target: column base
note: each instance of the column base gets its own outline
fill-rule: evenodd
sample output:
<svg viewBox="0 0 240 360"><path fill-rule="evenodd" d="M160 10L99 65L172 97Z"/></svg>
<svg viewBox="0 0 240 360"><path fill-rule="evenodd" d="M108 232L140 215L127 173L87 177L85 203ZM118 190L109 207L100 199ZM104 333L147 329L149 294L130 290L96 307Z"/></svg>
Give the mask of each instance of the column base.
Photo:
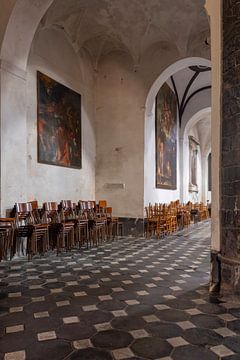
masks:
<svg viewBox="0 0 240 360"><path fill-rule="evenodd" d="M219 252L217 251L212 250L211 253L211 265L210 284L209 291L211 296L219 296L220 292L221 280L221 263L219 257Z"/></svg>
<svg viewBox="0 0 240 360"><path fill-rule="evenodd" d="M240 297L240 260L234 258L230 258L223 256L219 254L218 258L219 258L221 266L221 281L220 292L221 296L225 297L230 298L233 300L237 298L239 299Z"/></svg>

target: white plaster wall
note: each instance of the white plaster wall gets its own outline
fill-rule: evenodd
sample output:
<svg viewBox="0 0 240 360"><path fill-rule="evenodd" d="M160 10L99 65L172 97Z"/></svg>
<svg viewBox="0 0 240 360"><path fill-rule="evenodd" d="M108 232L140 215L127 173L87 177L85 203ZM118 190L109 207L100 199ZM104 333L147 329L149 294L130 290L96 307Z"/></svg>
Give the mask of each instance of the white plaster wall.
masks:
<svg viewBox="0 0 240 360"><path fill-rule="evenodd" d="M180 180L180 170L179 163L180 165L179 156L180 158L179 149L179 140L178 142L179 134L179 127L177 133L177 190L160 189L156 188L156 163L155 134L155 105L154 103L153 110L149 115L145 124L145 150L144 173L144 185L145 189L144 200L144 205L146 206L150 203L168 203L175 200L179 199L180 195L180 188L179 184Z"/></svg>
<svg viewBox="0 0 240 360"><path fill-rule="evenodd" d="M41 30L36 36L34 41L28 63L27 80L27 174L28 180L26 200L36 199L40 202L47 201L59 201L63 199L70 199L76 201L80 199L87 200L95 199L95 168L96 146L94 118L94 80L92 71L88 59L81 58L76 54L62 31L55 29ZM82 170L37 163L37 97L36 74L37 70L41 71L54 79L80 93L82 97Z"/></svg>
<svg viewBox="0 0 240 360"><path fill-rule="evenodd" d="M98 75L96 89L96 113L97 135L97 159L96 182L96 199L106 199L109 205L113 207L114 215L126 217L143 217L143 206L144 182L143 178L144 156L144 107L146 90L137 73L133 71L132 65L130 60L126 55L118 53L113 53L102 60L98 70ZM123 188L113 188L111 184L123 184Z"/></svg>
<svg viewBox="0 0 240 360"><path fill-rule="evenodd" d="M23 77L21 72L14 74L11 69L0 67L0 77L1 85L0 89L1 101L0 105L1 127L1 216L6 216L6 209L12 208L12 207L17 200L19 202L24 201L26 195L27 171L27 160L26 123L25 85L25 78Z"/></svg>

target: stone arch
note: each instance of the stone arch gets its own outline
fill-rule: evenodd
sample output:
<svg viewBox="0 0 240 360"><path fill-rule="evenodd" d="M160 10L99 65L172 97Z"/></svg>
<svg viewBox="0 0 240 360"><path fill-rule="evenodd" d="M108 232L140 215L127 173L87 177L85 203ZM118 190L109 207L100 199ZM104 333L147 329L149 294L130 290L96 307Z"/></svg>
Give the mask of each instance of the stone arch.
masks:
<svg viewBox="0 0 240 360"><path fill-rule="evenodd" d="M190 129L196 125L200 119L204 118L205 117L211 116L211 107L206 107L194 114L185 125L182 130L183 137L182 138L182 153L186 155L187 158L188 156L188 136ZM211 144L210 144L207 150L201 149L201 173L202 177L201 182L201 199L204 203L206 200L206 183L205 179L206 169L206 165L205 161L207 157L207 152L209 153L210 152ZM189 171L188 162L182 162L182 170L184 175L182 178L182 196L183 200L186 200L188 195L188 180Z"/></svg>
<svg viewBox="0 0 240 360"><path fill-rule="evenodd" d="M185 137L187 133L190 129L192 127L197 124L198 121L205 116L209 116L211 113L211 107L206 107L208 108L204 108L196 113L192 116L184 127L183 130L183 134Z"/></svg>
<svg viewBox="0 0 240 360"><path fill-rule="evenodd" d="M43 16L54 0L17 0L15 3L7 24L1 47L0 54L1 61L4 63L10 64L16 68L26 71L28 57L34 35Z"/></svg>
<svg viewBox="0 0 240 360"><path fill-rule="evenodd" d="M179 71L189 66L194 65L198 65L207 66L211 67L211 62L210 60L199 57L188 57L190 58L185 58L177 61L165 69L154 82L151 87L148 93L145 106L146 110L146 115L148 116L151 112L154 104L155 98L159 90L164 83L165 82L174 74Z"/></svg>
<svg viewBox="0 0 240 360"><path fill-rule="evenodd" d="M199 65L211 67L211 61L200 57L189 57L177 61L165 69L153 83L147 95L145 106L144 151L144 202L146 205L149 201L153 201L153 197L157 201L166 197L166 190L155 188L155 154L155 147L153 144L155 140L154 133L154 111L155 98L162 85L175 73L191 65ZM171 191L169 199L169 201L174 200L178 198L183 199L182 179L178 177L177 185L178 183L178 191ZM180 158L179 166L181 169L183 155L181 152L181 144L178 151L179 160ZM152 141L149 141L150 137Z"/></svg>

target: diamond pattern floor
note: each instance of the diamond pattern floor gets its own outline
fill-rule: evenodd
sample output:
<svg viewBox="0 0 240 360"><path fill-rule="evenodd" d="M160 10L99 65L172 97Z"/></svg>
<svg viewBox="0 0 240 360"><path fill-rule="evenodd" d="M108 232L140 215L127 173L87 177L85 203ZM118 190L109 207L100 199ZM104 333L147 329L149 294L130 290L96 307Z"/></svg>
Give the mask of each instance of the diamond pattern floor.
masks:
<svg viewBox="0 0 240 360"><path fill-rule="evenodd" d="M0 263L0 280L8 283L6 298L0 300L0 359L6 360L41 359L119 360L123 359L134 360L152 359L157 360L205 360L224 359L229 360L240 359L240 309L232 304L214 304L209 302L208 293L209 268L210 224L206 222L161 240L152 240L125 238L88 250L65 253L58 256L50 254L41 258L35 258L30 263L23 259Z"/></svg>

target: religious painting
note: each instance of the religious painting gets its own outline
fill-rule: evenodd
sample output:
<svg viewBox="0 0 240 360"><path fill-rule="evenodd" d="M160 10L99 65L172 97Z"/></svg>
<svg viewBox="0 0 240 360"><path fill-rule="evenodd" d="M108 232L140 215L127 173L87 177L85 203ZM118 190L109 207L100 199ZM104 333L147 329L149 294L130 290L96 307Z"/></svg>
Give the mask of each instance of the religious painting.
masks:
<svg viewBox="0 0 240 360"><path fill-rule="evenodd" d="M177 189L177 102L175 94L167 84L166 82L158 92L156 99L155 129L156 141L156 187L164 189Z"/></svg>
<svg viewBox="0 0 240 360"><path fill-rule="evenodd" d="M198 192L198 181L197 177L198 159L198 150L199 144L196 139L193 138L195 137L189 136L189 191L192 192Z"/></svg>
<svg viewBox="0 0 240 360"><path fill-rule="evenodd" d="M38 162L47 164L80 169L81 165L82 152L81 145L81 95L76 92L45 75L37 71L38 99Z"/></svg>

